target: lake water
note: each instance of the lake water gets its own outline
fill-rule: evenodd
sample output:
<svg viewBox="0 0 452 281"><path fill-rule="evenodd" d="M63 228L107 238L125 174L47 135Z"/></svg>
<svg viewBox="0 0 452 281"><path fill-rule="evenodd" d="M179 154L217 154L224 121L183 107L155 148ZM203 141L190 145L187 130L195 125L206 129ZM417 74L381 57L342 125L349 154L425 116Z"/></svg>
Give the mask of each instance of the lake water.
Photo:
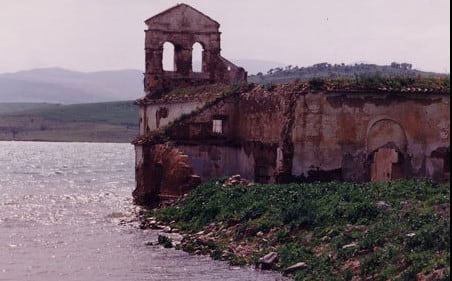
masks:
<svg viewBox="0 0 452 281"><path fill-rule="evenodd" d="M119 281L152 280L288 280L275 273L256 271L250 268L231 267L222 262L212 260L208 257L189 255L185 252L154 246L144 245L149 241L156 241L158 232L154 230L141 230L131 223L121 225L120 221L133 221L136 208L132 203L131 194L134 187L134 156L132 144L53 143L37 142L0 142L0 281L31 281L94 281L98 280Z"/></svg>

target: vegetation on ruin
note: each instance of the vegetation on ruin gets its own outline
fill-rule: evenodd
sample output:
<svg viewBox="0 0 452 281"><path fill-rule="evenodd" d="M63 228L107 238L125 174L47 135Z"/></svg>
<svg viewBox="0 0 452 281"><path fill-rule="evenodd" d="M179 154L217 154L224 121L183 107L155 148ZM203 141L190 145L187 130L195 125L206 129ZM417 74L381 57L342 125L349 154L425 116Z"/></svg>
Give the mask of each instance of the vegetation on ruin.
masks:
<svg viewBox="0 0 452 281"><path fill-rule="evenodd" d="M204 110L219 103L225 99L231 96L247 90L250 90L253 85L244 83L243 84L223 85L200 86L183 88L174 90L168 93L168 95L175 96L180 96L191 95L194 93L199 93L206 92L206 89L215 90L209 94L216 94L201 107L196 109L189 113L182 114L164 126L149 132L142 136L137 137L133 142L134 143L160 144L171 140L170 136L176 124L183 124L183 122L200 113Z"/></svg>
<svg viewBox="0 0 452 281"><path fill-rule="evenodd" d="M440 73L426 72L414 69L410 63L400 63L394 62L389 65L382 65L359 63L351 65L347 65L343 63L339 64L332 64L324 62L305 67L294 66L290 65L283 68L279 67L268 70L266 74L260 73L248 77L248 81L261 84L266 84L270 83L275 84L285 83L297 80L304 80L306 81L315 78L324 78L333 79L340 78L353 79L357 76L377 76L390 78L393 77L410 77L414 78L427 77L439 77L446 78L450 75Z"/></svg>
<svg viewBox="0 0 452 281"><path fill-rule="evenodd" d="M435 280L450 280L450 185L418 180L405 180L382 183L311 183L307 184L263 185L257 184L247 187L240 185L225 186L222 178L203 184L170 207L152 211L148 215L181 230L185 237L180 247L189 252L209 254L216 259L226 260L233 264L259 264L259 258L272 251L278 253L278 260L270 268L283 272L293 264L304 262L307 266L287 274L298 280L374 280L414 280L420 276L433 276Z"/></svg>
<svg viewBox="0 0 452 281"><path fill-rule="evenodd" d="M174 89L168 92L165 96L183 96L196 95L202 93L206 93L210 94L215 93L220 93L230 87L230 86L223 84L212 84L210 85L192 86Z"/></svg>
<svg viewBox="0 0 452 281"><path fill-rule="evenodd" d="M322 78L311 78L308 82L311 89L324 90L344 89L347 90L377 90L401 92L407 91L423 93L426 89L437 92L446 93L450 93L450 77L386 77L379 75L371 75L363 74L361 75L357 75L353 78L338 78L334 79Z"/></svg>

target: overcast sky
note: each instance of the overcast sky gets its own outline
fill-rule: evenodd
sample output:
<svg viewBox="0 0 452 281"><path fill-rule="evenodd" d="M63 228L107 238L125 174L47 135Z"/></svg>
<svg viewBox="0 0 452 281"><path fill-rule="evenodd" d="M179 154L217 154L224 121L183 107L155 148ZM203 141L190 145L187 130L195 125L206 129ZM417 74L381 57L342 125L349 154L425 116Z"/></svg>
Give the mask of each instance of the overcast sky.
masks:
<svg viewBox="0 0 452 281"><path fill-rule="evenodd" d="M222 41L222 55L231 60L247 58L271 61L301 66L324 62L349 64L358 62L388 64L394 61L412 63L415 69L450 73L450 0L231 0L186 0L183 1L221 23ZM43 67L60 67L81 71L92 71L122 69L144 69L144 20L180 2L179 1L163 0L0 0L0 73Z"/></svg>

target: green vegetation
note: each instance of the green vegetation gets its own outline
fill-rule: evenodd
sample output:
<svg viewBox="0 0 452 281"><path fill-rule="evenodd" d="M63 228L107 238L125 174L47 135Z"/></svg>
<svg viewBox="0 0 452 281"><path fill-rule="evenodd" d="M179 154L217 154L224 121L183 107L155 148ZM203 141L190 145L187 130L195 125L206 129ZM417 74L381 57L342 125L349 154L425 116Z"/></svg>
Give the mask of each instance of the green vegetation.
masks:
<svg viewBox="0 0 452 281"><path fill-rule="evenodd" d="M332 90L339 89L356 91L363 90L377 90L402 92L407 91L418 92L423 93L426 89L429 91L434 91L442 93L450 93L450 78L442 77L386 77L378 75L369 75L364 74L360 75L357 75L353 78L334 78L336 79L313 77L308 82L310 88L316 90Z"/></svg>
<svg viewBox="0 0 452 281"><path fill-rule="evenodd" d="M224 178L203 184L171 207L152 211L148 215L184 231L188 241L181 247L190 253L200 248L202 253L209 253L214 258L226 260L233 264L257 264L260 257L272 251L279 253L279 261L272 265L272 269L283 271L295 263L304 262L307 266L290 274L297 280L352 280L353 276L375 280L415 280L418 274L428 275L435 271L442 271L441 280L450 280L450 185L430 181L406 180L383 183L323 183L272 185L255 185L249 188L239 185L226 187L222 185ZM201 231L205 237L194 234Z"/></svg>
<svg viewBox="0 0 452 281"><path fill-rule="evenodd" d="M275 84L291 82L297 80L304 80L306 81L315 78L326 78L333 79L340 78L353 79L357 76L369 76L392 77L410 77L414 78L425 77L448 77L448 75L444 74L429 72L425 72L413 69L411 64L405 63L398 63L394 62L389 65L385 65L365 64L363 63L351 65L339 64L331 64L324 62L326 63L320 63L307 67L301 67L289 65L284 68L279 68L271 69L265 74L260 73L248 77L248 81L265 85L271 83Z"/></svg>
<svg viewBox="0 0 452 281"><path fill-rule="evenodd" d="M31 118L41 118L60 121L63 122L102 122L107 124L124 125L137 125L138 121L137 112L137 108L133 103L133 101L124 101L120 102L93 103L83 104L61 105L57 104L47 107L41 107L13 112L7 115L21 117L25 116Z"/></svg>
<svg viewBox="0 0 452 281"><path fill-rule="evenodd" d="M165 248L171 248L173 247L172 242L172 240L171 239L167 237L162 235L158 235L158 244L162 245Z"/></svg>
<svg viewBox="0 0 452 281"><path fill-rule="evenodd" d="M121 102L115 102L80 104L67 105L53 104L0 104L0 140L28 140L51 141L77 141L110 142L129 142L138 134L138 112L137 108L132 101L125 101Z"/></svg>
<svg viewBox="0 0 452 281"><path fill-rule="evenodd" d="M22 112L30 110L43 109L48 109L55 108L59 106L59 104L43 103L0 103L0 116L15 113Z"/></svg>
<svg viewBox="0 0 452 281"><path fill-rule="evenodd" d="M206 93L210 94L212 93L221 92L227 88L228 86L221 84L214 84L212 85L191 86L187 87L179 88L177 88L168 92L165 96L173 97L174 96L178 96L193 95L202 93Z"/></svg>

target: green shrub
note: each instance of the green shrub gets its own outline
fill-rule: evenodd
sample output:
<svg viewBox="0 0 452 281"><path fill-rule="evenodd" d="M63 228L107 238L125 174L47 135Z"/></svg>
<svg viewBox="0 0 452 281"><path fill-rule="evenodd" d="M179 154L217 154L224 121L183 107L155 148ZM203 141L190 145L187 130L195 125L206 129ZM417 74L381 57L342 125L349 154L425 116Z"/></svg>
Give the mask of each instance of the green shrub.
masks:
<svg viewBox="0 0 452 281"><path fill-rule="evenodd" d="M450 204L450 186L431 181L417 180L404 180L382 183L340 183L336 182L303 184L265 185L256 184L252 187L234 186L222 187L223 178L205 183L192 191L179 202L177 206L158 210L151 215L165 222L176 221L177 228L191 232L196 232L214 222L232 227L229 236L222 237L223 244L230 239L235 242L254 243L258 247L253 257L229 257L231 264L242 264L257 261L262 253L277 250L280 256L281 271L291 265L302 261L308 263L308 268L293 273L294 280L319 280L319 276L325 280L351 280L351 270L340 270L347 261L358 258L361 262L360 275L364 277L374 276L377 280L411 280L420 272L427 273L439 268L450 268L450 217L437 212L438 204ZM224 245L207 245L214 258L220 258ZM200 246L194 242L186 244L185 250L192 251ZM260 231L266 234L265 239L255 236ZM356 243L351 247L342 247L351 243ZM384 206L378 206L379 201L385 202Z"/></svg>
<svg viewBox="0 0 452 281"><path fill-rule="evenodd" d="M312 78L308 81L311 88L316 90L320 90L323 89L326 84L326 80L323 78L316 77Z"/></svg>
<svg viewBox="0 0 452 281"><path fill-rule="evenodd" d="M164 247L165 248L171 248L173 247L172 242L172 241L169 237L161 235L158 235L158 243Z"/></svg>

